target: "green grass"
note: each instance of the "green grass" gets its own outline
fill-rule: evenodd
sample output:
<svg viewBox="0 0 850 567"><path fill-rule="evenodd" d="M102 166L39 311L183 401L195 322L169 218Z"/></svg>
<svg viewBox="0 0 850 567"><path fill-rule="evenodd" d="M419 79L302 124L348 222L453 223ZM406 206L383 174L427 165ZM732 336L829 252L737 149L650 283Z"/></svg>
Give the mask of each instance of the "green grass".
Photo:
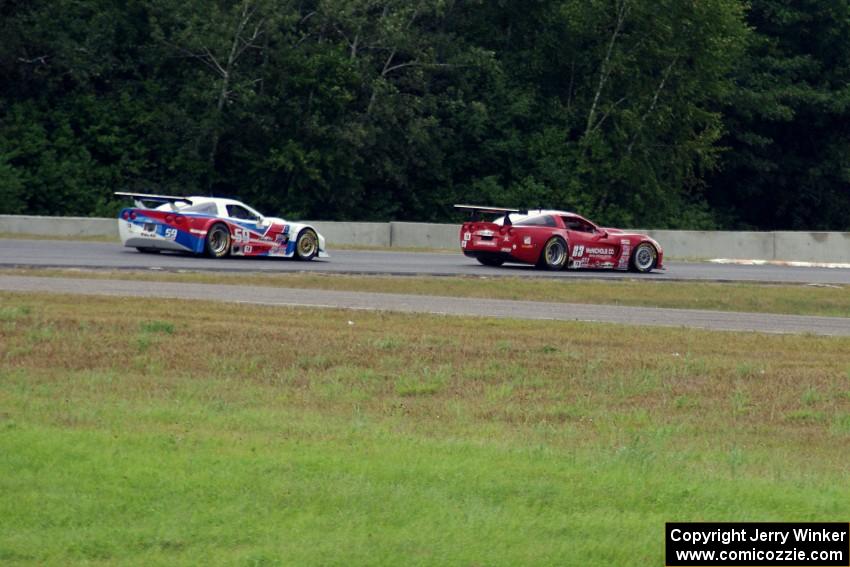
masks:
<svg viewBox="0 0 850 567"><path fill-rule="evenodd" d="M850 339L536 322L233 305L170 301L0 293L0 564L287 565L662 565L664 521L846 521L850 513L846 457L850 444Z"/></svg>
<svg viewBox="0 0 850 567"><path fill-rule="evenodd" d="M303 273L264 274L188 273L137 271L101 271L38 269L0 270L0 274L15 275L131 280L266 286L290 288L318 289L538 301L583 303L787 314L850 317L850 286L768 285L763 284L651 281L637 277L613 281L561 278L556 279L517 277L401 277Z"/></svg>

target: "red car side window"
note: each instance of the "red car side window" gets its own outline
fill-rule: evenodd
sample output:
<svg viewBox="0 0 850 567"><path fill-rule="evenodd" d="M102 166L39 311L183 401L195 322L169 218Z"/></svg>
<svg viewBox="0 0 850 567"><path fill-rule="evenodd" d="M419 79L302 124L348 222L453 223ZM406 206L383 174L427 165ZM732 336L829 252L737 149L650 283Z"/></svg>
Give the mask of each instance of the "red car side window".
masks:
<svg viewBox="0 0 850 567"><path fill-rule="evenodd" d="M574 217L562 217L564 224L568 230L576 231L580 232L591 233L595 232L594 227L589 223L581 219Z"/></svg>

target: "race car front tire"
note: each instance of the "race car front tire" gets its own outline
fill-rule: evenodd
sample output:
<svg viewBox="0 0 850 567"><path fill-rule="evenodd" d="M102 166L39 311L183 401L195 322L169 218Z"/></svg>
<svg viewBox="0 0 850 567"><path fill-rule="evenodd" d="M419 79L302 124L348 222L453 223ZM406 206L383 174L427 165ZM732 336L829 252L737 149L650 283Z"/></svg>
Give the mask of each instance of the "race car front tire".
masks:
<svg viewBox="0 0 850 567"><path fill-rule="evenodd" d="M563 238L555 236L547 241L542 251L537 264L538 267L552 271L557 271L561 270L566 266L568 258L568 247L566 242Z"/></svg>
<svg viewBox="0 0 850 567"><path fill-rule="evenodd" d="M304 261L309 261L318 255L319 249L319 240L315 231L309 228L305 228L298 235L295 246L295 255L297 259Z"/></svg>
<svg viewBox="0 0 850 567"><path fill-rule="evenodd" d="M632 271L643 273L650 273L655 266L657 261L657 252L654 246L647 242L643 242L634 249L630 258L630 267Z"/></svg>
<svg viewBox="0 0 850 567"><path fill-rule="evenodd" d="M219 223L212 226L208 231L206 238L205 248L208 255L213 258L221 258L225 257L230 253L231 243L231 238L229 230L224 224Z"/></svg>
<svg viewBox="0 0 850 567"><path fill-rule="evenodd" d="M499 267L503 265L504 261L503 259L497 258L483 257L479 256L475 259L480 263L485 266L495 267Z"/></svg>

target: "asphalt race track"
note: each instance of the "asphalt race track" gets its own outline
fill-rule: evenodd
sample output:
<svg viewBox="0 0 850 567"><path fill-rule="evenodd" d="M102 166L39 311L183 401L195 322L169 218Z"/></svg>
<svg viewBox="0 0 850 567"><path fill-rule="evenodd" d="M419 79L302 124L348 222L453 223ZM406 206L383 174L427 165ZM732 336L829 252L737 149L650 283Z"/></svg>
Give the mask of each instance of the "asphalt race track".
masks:
<svg viewBox="0 0 850 567"><path fill-rule="evenodd" d="M433 296L322 290L162 282L14 276L0 276L0 291L39 292L104 296L141 297L218 301L284 307L340 308L344 309L541 320L579 321L673 327L685 327L731 331L750 331L774 333L807 333L830 336L850 336L850 318L806 316L677 309L479 299Z"/></svg>
<svg viewBox="0 0 850 567"><path fill-rule="evenodd" d="M746 266L703 263L669 262L665 271L642 275L625 272L593 271L575 271L549 272L519 265L497 268L485 267L461 254L377 251L356 251L330 250L331 258L306 262L284 259L266 259L232 258L220 260L171 253L143 254L119 244L62 241L0 239L0 268L24 267L45 268L78 268L111 270L140 269L252 272L256 273L313 272L359 274L408 275L505 276L563 278L640 278L648 281L677 280L828 284L850 284L850 269L808 268L777 266Z"/></svg>

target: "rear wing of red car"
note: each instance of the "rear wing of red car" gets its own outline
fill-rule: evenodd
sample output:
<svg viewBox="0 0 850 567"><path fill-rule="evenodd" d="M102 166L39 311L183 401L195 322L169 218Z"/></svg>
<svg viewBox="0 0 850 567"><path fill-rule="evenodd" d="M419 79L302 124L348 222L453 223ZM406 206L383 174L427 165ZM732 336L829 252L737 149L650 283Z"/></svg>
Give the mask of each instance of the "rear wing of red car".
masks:
<svg viewBox="0 0 850 567"><path fill-rule="evenodd" d="M173 205L177 203L183 203L192 204L191 200L185 197L151 194L124 192L115 192L114 194L118 196L129 197L133 199L137 207L142 208L147 208L144 202L169 203Z"/></svg>
<svg viewBox="0 0 850 567"><path fill-rule="evenodd" d="M504 215L504 225L511 225L510 214L527 214L527 209L522 209L495 207L460 204L455 204L453 208L460 210L465 210L469 211L472 219L476 221L481 213L491 213Z"/></svg>

